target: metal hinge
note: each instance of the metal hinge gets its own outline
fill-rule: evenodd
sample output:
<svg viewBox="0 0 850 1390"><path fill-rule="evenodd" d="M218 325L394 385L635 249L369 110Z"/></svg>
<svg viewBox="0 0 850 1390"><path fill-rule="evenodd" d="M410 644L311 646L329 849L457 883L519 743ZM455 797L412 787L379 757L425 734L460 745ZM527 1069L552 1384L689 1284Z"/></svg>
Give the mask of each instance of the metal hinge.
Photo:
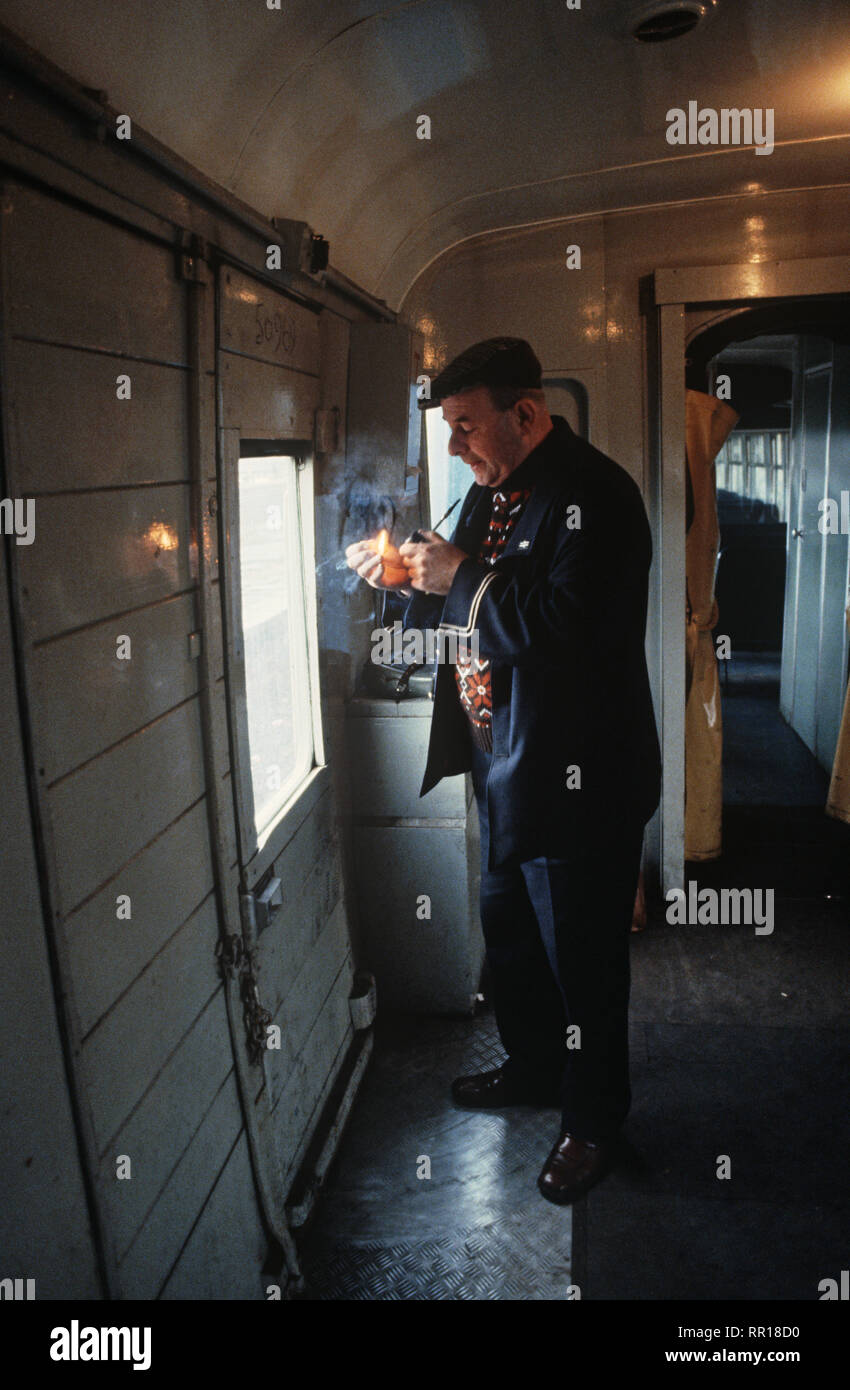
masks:
<svg viewBox="0 0 850 1390"><path fill-rule="evenodd" d="M234 934L218 939L215 949L215 955L219 963L220 971L223 977L237 975L242 967L242 960L245 953L243 940L241 936Z"/></svg>
<svg viewBox="0 0 850 1390"><path fill-rule="evenodd" d="M272 1015L262 1006L259 996L254 952L247 949L242 937L234 934L218 940L215 953L218 960L222 977L238 981L243 1010L243 1019L246 1035L246 1051L252 1064L261 1065L268 1041L268 1028L272 1023Z"/></svg>

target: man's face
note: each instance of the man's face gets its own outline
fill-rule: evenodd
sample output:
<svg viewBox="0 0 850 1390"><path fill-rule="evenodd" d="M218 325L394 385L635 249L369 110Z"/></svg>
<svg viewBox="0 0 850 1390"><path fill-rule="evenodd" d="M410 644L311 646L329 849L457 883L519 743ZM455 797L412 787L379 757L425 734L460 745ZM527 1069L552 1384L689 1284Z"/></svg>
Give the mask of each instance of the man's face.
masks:
<svg viewBox="0 0 850 1390"><path fill-rule="evenodd" d="M514 411L500 412L494 406L487 387L477 387L446 398L442 401L443 417L452 429L448 450L450 455L460 457L471 469L476 483L483 486L494 487L503 482L525 457L528 446Z"/></svg>

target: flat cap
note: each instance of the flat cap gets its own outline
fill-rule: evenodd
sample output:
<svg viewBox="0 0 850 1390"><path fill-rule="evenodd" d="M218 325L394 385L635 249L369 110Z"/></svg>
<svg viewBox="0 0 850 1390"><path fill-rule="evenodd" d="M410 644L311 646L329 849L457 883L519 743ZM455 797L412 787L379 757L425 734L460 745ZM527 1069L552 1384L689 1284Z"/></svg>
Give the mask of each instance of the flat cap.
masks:
<svg viewBox="0 0 850 1390"><path fill-rule="evenodd" d="M430 396L418 399L418 407L423 410L439 405L447 397L478 386L538 389L542 388L542 373L541 364L527 341L511 337L496 337L474 344L451 361L430 383Z"/></svg>

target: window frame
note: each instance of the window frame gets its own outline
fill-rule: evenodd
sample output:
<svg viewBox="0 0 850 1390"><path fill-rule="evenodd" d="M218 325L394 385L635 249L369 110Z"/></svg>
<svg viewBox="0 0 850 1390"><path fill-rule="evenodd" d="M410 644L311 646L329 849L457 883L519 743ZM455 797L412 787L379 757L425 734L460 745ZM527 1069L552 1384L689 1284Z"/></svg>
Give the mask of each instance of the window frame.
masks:
<svg viewBox="0 0 850 1390"><path fill-rule="evenodd" d="M319 673L319 646L314 497L314 466L312 446L304 440L245 440L236 429L222 430L223 537L224 541L225 680L228 693L228 718L238 857L245 886L250 892L262 878L329 786L329 770L326 759ZM248 722L245 659L241 617L241 581L239 531L239 460L258 456L291 457L295 462L295 473L300 560L313 756L311 769L279 809L260 836L256 830Z"/></svg>

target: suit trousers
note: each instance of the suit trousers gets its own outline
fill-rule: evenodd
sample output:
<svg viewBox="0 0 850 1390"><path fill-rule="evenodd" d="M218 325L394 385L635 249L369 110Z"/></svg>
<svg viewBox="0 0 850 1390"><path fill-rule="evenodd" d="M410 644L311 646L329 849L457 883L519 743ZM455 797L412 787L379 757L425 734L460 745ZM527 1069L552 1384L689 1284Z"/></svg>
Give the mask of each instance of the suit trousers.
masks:
<svg viewBox="0 0 850 1390"><path fill-rule="evenodd" d="M625 1119L631 1103L628 1048L631 920L639 873L644 823L628 816L583 833L566 847L563 858L541 857L489 871L486 786L492 755L473 747L472 777L480 819L482 855L480 909L496 1019L509 1069L535 1086L560 1087L563 1129L580 1138L598 1142L614 1137Z"/></svg>

